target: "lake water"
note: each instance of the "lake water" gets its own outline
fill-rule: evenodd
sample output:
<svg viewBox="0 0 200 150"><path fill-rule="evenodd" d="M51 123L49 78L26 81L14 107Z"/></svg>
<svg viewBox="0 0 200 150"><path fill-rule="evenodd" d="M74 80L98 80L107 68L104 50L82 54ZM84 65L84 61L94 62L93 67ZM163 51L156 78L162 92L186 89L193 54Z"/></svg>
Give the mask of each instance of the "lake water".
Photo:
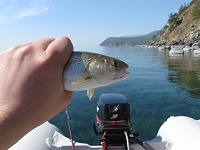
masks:
<svg viewBox="0 0 200 150"><path fill-rule="evenodd" d="M160 51L156 49L136 47L101 47L83 47L76 48L76 50L83 51L89 51L99 53L118 58L126 62L129 66L130 75L126 80L109 86L96 89L92 101L89 101L86 95L86 91L80 92L75 92L73 98L72 102L68 107L71 123L71 128L73 133L73 137L75 141L87 143L94 145L99 143L100 136L96 136L93 130L93 122L95 121L96 111L96 103L100 95L104 93L119 93L125 95L129 101L131 112L131 119L133 128L132 132L139 132L142 139L147 140L154 138L156 135L160 126L165 122L168 117L173 116L178 116L182 115L191 117L195 119L200 119L200 55L195 55L189 52L182 55L169 55L168 51ZM49 121L56 125L62 131L65 136L69 137L67 122L65 111L63 111Z"/></svg>

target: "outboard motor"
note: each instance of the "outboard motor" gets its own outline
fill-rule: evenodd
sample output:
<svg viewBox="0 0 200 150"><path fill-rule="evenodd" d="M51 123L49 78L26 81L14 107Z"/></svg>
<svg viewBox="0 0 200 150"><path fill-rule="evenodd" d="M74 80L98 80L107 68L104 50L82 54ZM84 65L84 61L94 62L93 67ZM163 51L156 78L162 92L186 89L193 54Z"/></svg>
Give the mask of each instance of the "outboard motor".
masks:
<svg viewBox="0 0 200 150"><path fill-rule="evenodd" d="M119 94L102 94L97 102L97 109L96 120L94 123L94 130L97 136L98 135L102 135L101 144L103 146L103 150L115 149L122 150L129 150L129 145L134 143L134 142L139 144L140 145L146 150L154 150L149 144L141 140L138 133L131 133L132 125L131 126L130 113L130 109L127 98L123 95Z"/></svg>
<svg viewBox="0 0 200 150"><path fill-rule="evenodd" d="M96 130L98 134L102 134L105 132L103 131L110 132L122 132L127 131L129 134L131 129L130 112L130 108L126 97L120 94L102 94L99 98L98 102L97 103L97 112L95 126Z"/></svg>
<svg viewBox="0 0 200 150"><path fill-rule="evenodd" d="M113 146L121 149L122 147L127 148L127 145L125 133L129 136L132 127L130 119L130 109L127 98L124 96L120 94L102 94L99 98L98 102L97 103L97 109L96 120L94 124L94 129L96 134L98 135L102 135L102 144L104 148L104 149L113 148Z"/></svg>

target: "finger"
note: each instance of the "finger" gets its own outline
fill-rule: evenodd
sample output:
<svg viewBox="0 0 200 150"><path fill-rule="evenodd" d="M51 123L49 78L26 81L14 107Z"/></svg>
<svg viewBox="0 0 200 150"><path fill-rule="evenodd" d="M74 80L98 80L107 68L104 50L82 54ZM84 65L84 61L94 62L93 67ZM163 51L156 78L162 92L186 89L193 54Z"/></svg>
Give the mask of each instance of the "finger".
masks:
<svg viewBox="0 0 200 150"><path fill-rule="evenodd" d="M64 36L61 37L55 40L48 46L46 52L51 56L49 57L54 57L61 61L63 63L61 64L66 64L66 63L70 56L73 49L73 46L69 38L68 38Z"/></svg>
<svg viewBox="0 0 200 150"><path fill-rule="evenodd" d="M63 91L63 94L61 98L56 100L57 104L55 106L54 104L53 111L51 109L51 113L54 113L50 116L52 117L59 113L61 111L67 107L65 106L67 106L71 103L73 94L73 92L69 91Z"/></svg>
<svg viewBox="0 0 200 150"><path fill-rule="evenodd" d="M62 110L71 103L72 98L73 94L73 92L69 91L64 91L63 97L63 101L60 103L62 108L60 109Z"/></svg>
<svg viewBox="0 0 200 150"><path fill-rule="evenodd" d="M27 46L31 45L33 43L30 43L32 42L21 45L11 47L7 50L11 51L20 49Z"/></svg>
<svg viewBox="0 0 200 150"><path fill-rule="evenodd" d="M44 50L45 51L49 45L50 44L56 39L50 38L46 38L44 39L43 39L33 43L33 46L37 49Z"/></svg>

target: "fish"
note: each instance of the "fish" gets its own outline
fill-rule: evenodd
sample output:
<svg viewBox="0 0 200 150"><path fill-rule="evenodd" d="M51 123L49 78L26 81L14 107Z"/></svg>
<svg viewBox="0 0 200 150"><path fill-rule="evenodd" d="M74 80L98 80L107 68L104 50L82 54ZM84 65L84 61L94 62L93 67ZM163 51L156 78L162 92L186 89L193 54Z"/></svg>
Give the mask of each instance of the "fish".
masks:
<svg viewBox="0 0 200 150"><path fill-rule="evenodd" d="M130 73L127 70L129 66L124 62L118 59L110 57L105 55L89 52L87 52L73 51L70 57L70 58L64 67L63 72L63 77L64 89L68 91L82 91L87 90L87 95L90 100L92 99L94 93L94 89L97 88L110 85L111 84L121 81L128 77Z"/></svg>

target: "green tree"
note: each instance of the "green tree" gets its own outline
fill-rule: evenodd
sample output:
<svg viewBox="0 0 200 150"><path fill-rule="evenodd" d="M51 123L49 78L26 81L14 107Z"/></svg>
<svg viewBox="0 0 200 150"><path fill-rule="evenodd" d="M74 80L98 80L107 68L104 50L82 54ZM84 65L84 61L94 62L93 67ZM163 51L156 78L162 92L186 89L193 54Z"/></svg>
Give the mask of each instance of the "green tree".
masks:
<svg viewBox="0 0 200 150"><path fill-rule="evenodd" d="M199 19L200 17L200 0L194 0L192 1L194 4L195 5L193 10L192 11L193 20L194 19Z"/></svg>
<svg viewBox="0 0 200 150"><path fill-rule="evenodd" d="M180 15L190 6L184 3L185 4L180 6L178 14Z"/></svg>
<svg viewBox="0 0 200 150"><path fill-rule="evenodd" d="M170 13L168 21L168 23L170 26L173 22L174 24L178 18L178 13Z"/></svg>

